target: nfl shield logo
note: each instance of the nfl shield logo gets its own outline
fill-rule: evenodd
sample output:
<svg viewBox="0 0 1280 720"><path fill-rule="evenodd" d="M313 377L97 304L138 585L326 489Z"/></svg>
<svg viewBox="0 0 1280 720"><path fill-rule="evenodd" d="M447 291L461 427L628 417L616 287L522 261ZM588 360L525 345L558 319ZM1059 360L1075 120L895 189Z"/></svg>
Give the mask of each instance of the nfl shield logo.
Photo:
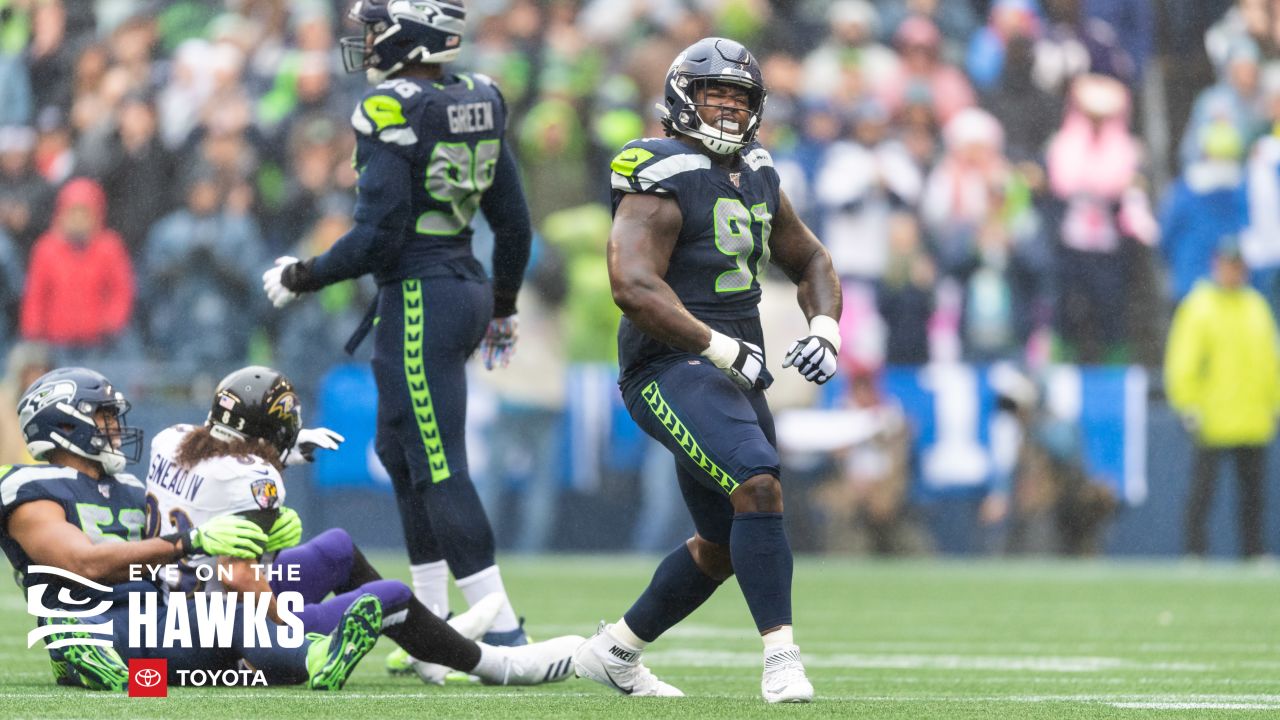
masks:
<svg viewBox="0 0 1280 720"><path fill-rule="evenodd" d="M728 174L730 180L736 188L740 188L740 172L732 172Z"/></svg>
<svg viewBox="0 0 1280 720"><path fill-rule="evenodd" d="M277 506L279 500L278 489L273 479L269 478L263 478L254 481L251 485L252 494L259 507L264 510L271 509Z"/></svg>

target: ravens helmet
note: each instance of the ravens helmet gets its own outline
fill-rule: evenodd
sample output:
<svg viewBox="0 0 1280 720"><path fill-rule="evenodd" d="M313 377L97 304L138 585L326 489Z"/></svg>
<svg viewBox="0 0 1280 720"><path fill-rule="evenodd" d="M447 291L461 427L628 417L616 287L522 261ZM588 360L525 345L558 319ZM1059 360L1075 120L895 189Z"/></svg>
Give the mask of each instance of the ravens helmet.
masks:
<svg viewBox="0 0 1280 720"><path fill-rule="evenodd" d="M379 82L409 64L433 64L451 62L459 54L466 20L466 11L462 0L357 0L347 16L364 28L364 35L340 38L345 70L349 72L365 70L371 82Z"/></svg>
<svg viewBox="0 0 1280 720"><path fill-rule="evenodd" d="M697 139L712 153L728 155L738 152L756 137L767 94L760 65L751 53L739 42L723 38L711 37L699 40L678 55L667 73L664 92L664 105L658 105L662 124L669 134L682 134ZM747 90L749 120L740 133L731 133L706 123L699 114L699 108L714 106L700 101L701 91L708 85L719 83L735 85Z"/></svg>
<svg viewBox="0 0 1280 720"><path fill-rule="evenodd" d="M38 378L24 393L17 407L20 427L25 437L27 449L36 460L44 460L51 450L61 449L99 463L107 474L112 475L122 472L128 463L137 461L141 455L143 434L141 429L126 426L125 421L130 405L102 374L85 368L72 367L56 369ZM107 410L109 420L101 427L97 417L100 410Z"/></svg>
<svg viewBox="0 0 1280 720"><path fill-rule="evenodd" d="M231 373L219 382L206 424L213 436L224 441L252 438L262 439L277 449L283 459L293 447L301 427L301 409L299 400L289 379L273 369L261 366L250 366Z"/></svg>

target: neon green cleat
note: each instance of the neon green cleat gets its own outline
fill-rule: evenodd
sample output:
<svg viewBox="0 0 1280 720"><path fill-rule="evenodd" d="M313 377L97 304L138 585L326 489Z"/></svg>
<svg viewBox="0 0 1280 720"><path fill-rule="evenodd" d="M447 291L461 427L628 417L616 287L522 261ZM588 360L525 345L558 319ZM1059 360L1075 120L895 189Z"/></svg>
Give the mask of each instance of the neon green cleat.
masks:
<svg viewBox="0 0 1280 720"><path fill-rule="evenodd" d="M317 690L340 690L358 663L374 646L381 632L382 620L382 608L377 596L370 594L364 594L357 598L344 613L338 625L330 635L314 640L308 650L307 662L309 674L308 687Z"/></svg>
<svg viewBox="0 0 1280 720"><path fill-rule="evenodd" d="M113 691L125 691L128 684L128 666L113 647L97 645L74 645L58 649L62 656L62 661L51 660L56 682L61 685L81 686L92 690ZM95 637L86 632L73 632L54 637L59 639L66 638L90 639ZM75 618L69 618L65 624L77 624Z"/></svg>
<svg viewBox="0 0 1280 720"><path fill-rule="evenodd" d="M386 656L384 664L388 673L394 676L400 675L409 676L414 675L415 671L412 665L413 659L406 650L397 646Z"/></svg>

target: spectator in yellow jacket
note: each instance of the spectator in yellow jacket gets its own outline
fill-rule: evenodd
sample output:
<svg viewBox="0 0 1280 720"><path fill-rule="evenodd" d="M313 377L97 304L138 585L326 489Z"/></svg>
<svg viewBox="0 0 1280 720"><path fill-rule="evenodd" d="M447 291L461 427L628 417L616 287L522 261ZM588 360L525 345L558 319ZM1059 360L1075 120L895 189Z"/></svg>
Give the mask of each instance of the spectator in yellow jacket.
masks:
<svg viewBox="0 0 1280 720"><path fill-rule="evenodd" d="M1265 450L1276 435L1276 414L1280 407L1280 358L1277 351L1277 325L1264 297L1248 285L1248 273L1235 238L1224 238L1215 252L1213 279L1200 281L1178 306L1173 319L1165 360L1165 382L1170 404L1182 417L1197 446L1186 516L1187 530L1186 549L1189 554L1202 555L1206 552L1205 526L1220 461L1230 455L1234 461L1239 484L1241 539L1245 558L1264 553L1262 534Z"/></svg>

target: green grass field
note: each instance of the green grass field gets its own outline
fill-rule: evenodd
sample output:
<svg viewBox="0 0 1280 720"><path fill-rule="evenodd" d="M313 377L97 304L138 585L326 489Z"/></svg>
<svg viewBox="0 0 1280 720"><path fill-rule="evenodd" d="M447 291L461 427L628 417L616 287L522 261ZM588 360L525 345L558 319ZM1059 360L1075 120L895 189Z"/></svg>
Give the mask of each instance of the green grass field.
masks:
<svg viewBox="0 0 1280 720"><path fill-rule="evenodd" d="M25 648L25 634L31 626L18 590L7 583L0 597L0 718L57 717L99 720L111 718L349 718L744 718L760 717L975 718L1179 718L1280 716L1280 572L1269 566L1095 562L879 562L807 558L798 562L795 587L796 634L819 698L810 706L766 706L759 696L760 644L736 585L729 583L704 607L646 652L646 662L659 676L686 691L685 699L628 699L581 679L535 688L504 689L469 685L426 687L415 679L386 676L381 661L393 646L382 640L341 693L325 694L298 688L171 688L168 699L140 699L54 687L43 650ZM502 564L507 585L534 636L593 632L599 618L615 619L646 583L656 559L628 557L512 558ZM390 576L406 574L403 561L384 554L377 562Z"/></svg>

